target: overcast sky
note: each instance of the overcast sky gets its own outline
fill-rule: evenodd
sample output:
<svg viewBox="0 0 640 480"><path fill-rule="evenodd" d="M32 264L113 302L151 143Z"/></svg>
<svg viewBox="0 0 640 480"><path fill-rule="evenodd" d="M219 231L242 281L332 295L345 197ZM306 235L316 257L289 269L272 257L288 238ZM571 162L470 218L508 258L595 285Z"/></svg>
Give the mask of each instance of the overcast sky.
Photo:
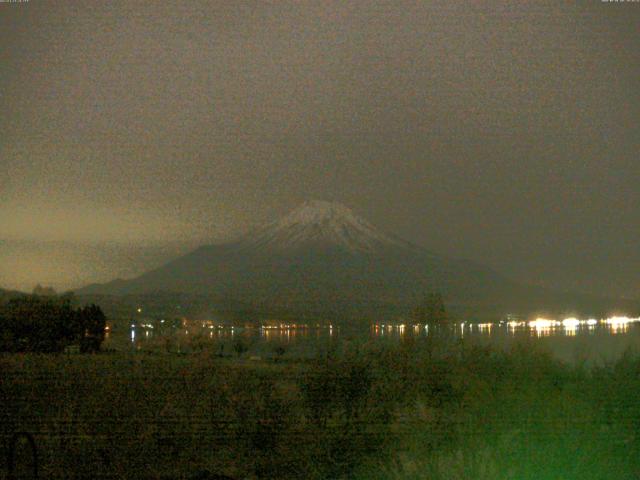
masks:
<svg viewBox="0 0 640 480"><path fill-rule="evenodd" d="M26 3L0 3L0 241L117 242L135 246L176 242L192 244L222 240L280 215L310 197L342 202L381 228L439 252L478 260L525 281L640 297L640 3L610 3L599 0L492 2L447 1L185 2L55 2L33 0ZM61 265L40 255L33 283ZM10 267L30 282L28 262ZM6 266L1 282L12 283Z"/></svg>

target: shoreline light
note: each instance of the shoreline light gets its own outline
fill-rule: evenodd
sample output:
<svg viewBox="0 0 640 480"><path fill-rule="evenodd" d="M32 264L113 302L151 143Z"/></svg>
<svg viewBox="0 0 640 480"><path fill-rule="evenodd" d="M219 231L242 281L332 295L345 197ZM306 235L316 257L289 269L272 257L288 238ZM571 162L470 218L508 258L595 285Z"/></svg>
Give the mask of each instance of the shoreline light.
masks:
<svg viewBox="0 0 640 480"><path fill-rule="evenodd" d="M557 320L553 320L542 318L538 318L528 323L529 327L538 329L549 328L557 326L559 322L555 321Z"/></svg>
<svg viewBox="0 0 640 480"><path fill-rule="evenodd" d="M630 318L626 316L614 316L608 318L604 320L604 323L611 325L617 325L631 323L640 322L640 318Z"/></svg>
<svg viewBox="0 0 640 480"><path fill-rule="evenodd" d="M577 318L573 317L569 317L571 318L567 318L562 321L562 325L565 327L574 328L578 326L581 322Z"/></svg>

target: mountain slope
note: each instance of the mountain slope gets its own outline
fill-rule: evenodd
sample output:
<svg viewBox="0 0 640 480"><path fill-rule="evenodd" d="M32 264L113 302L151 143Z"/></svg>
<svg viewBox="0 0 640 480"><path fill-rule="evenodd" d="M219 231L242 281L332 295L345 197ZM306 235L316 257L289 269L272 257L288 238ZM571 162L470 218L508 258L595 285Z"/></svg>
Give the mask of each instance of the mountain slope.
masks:
<svg viewBox="0 0 640 480"><path fill-rule="evenodd" d="M501 314L511 311L526 313L540 308L590 311L608 307L591 297L564 294L516 284L487 267L471 262L440 256L379 230L344 206L327 202L313 201L304 204L283 218L229 243L205 246L132 280L120 280L105 284L86 287L78 294L143 295L153 293L185 293L209 297L213 303L241 303L263 311L311 312L318 315L344 314L349 316L368 315L407 311L426 291L442 291L449 305L458 311L471 313L490 312Z"/></svg>

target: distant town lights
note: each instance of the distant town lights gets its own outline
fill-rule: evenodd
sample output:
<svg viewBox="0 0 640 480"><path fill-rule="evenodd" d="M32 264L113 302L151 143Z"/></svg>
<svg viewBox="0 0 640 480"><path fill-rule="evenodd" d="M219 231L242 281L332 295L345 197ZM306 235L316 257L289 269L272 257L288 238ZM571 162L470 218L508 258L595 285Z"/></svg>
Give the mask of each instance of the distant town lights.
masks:
<svg viewBox="0 0 640 480"><path fill-rule="evenodd" d="M571 317L567 318L562 321L562 325L565 327L577 327L581 322L577 318Z"/></svg>
<svg viewBox="0 0 640 480"><path fill-rule="evenodd" d="M537 318L537 319L529 322L529 327L534 328L550 328L557 325L558 323L557 321L543 318Z"/></svg>
<svg viewBox="0 0 640 480"><path fill-rule="evenodd" d="M604 320L605 323L611 325L621 325L629 323L639 322L640 318L630 318L626 316L614 316Z"/></svg>

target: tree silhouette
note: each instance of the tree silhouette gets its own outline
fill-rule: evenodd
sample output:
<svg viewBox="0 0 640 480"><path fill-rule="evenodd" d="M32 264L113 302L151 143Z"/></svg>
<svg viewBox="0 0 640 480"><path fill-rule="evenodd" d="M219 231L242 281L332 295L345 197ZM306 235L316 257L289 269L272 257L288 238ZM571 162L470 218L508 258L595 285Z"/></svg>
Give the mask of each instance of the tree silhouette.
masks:
<svg viewBox="0 0 640 480"><path fill-rule="evenodd" d="M80 344L80 349L82 353L93 352L98 352L105 336L106 318L103 312L97 305L92 304L77 311L78 320L81 328L83 329Z"/></svg>
<svg viewBox="0 0 640 480"><path fill-rule="evenodd" d="M248 346L246 344L243 340L244 339L237 337L239 338L236 338L233 344L233 348L239 358L240 357L248 350Z"/></svg>
<svg viewBox="0 0 640 480"><path fill-rule="evenodd" d="M58 297L31 295L12 299L0 307L0 351L25 352L59 352L71 345L79 345L82 352L98 351L104 337L106 319L102 311L98 306L94 305L75 310L71 307L72 299L69 295Z"/></svg>
<svg viewBox="0 0 640 480"><path fill-rule="evenodd" d="M436 292L433 292L426 295L420 303L416 307L413 312L413 316L414 320L420 323L435 324L442 324L448 322L448 317L442 295Z"/></svg>
<svg viewBox="0 0 640 480"><path fill-rule="evenodd" d="M38 283L34 288L32 293L34 294L32 295L43 296L54 296L56 295L56 291L51 287L44 287L40 284Z"/></svg>

